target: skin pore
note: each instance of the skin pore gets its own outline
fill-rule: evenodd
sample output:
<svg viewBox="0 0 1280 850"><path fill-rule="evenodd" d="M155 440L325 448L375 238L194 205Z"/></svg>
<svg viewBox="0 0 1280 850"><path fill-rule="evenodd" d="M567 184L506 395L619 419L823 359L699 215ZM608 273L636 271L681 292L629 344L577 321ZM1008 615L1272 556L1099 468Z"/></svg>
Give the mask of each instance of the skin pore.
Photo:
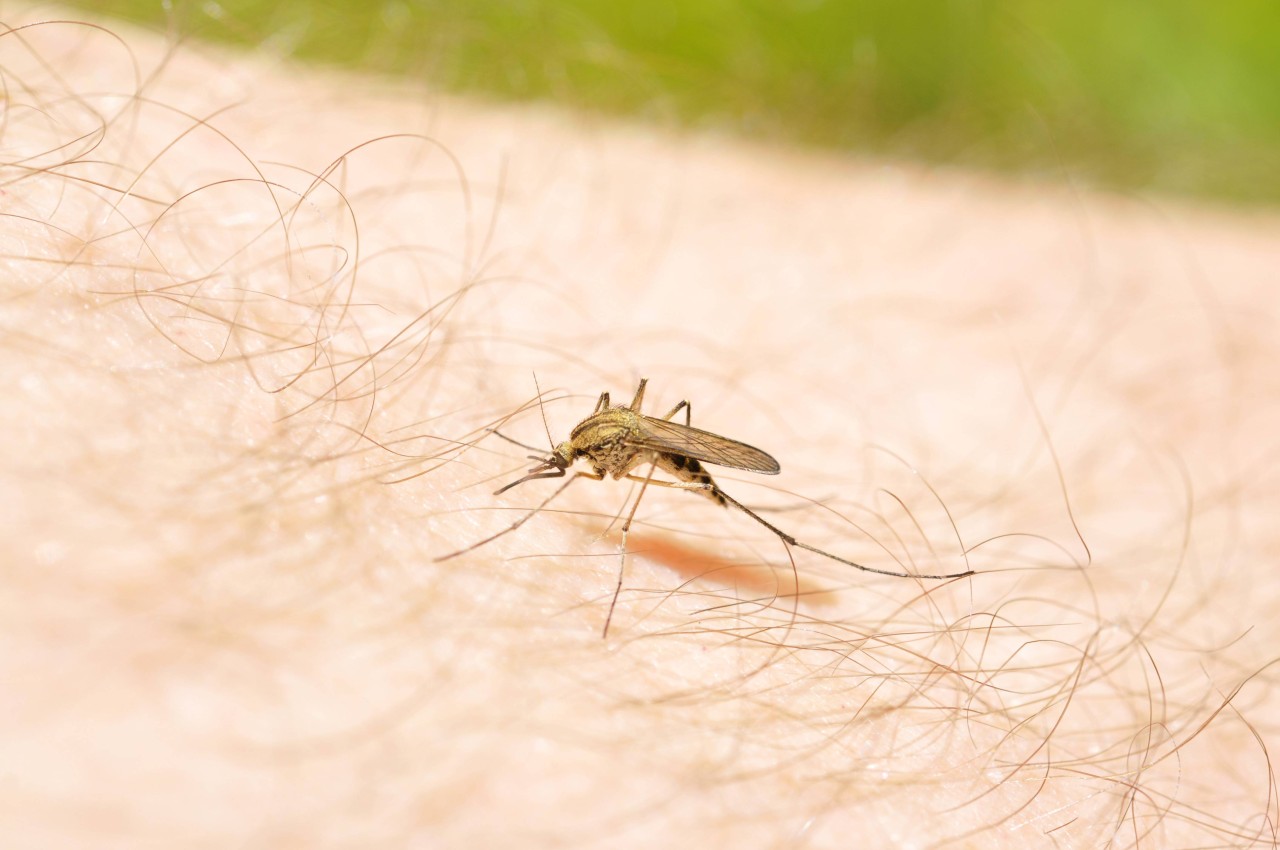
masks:
<svg viewBox="0 0 1280 850"><path fill-rule="evenodd" d="M589 122L540 109L478 106L354 78L285 70L128 30L62 22L7 32L0 46L5 81L2 223L0 546L0 825L16 846L349 847L525 846L1066 847L1275 846L1277 524L1276 220L876 163L862 163ZM867 575L784 545L747 517L686 493L650 488L636 513L623 587L607 641L599 636L618 570L617 523L636 487L581 480L520 529L444 564L432 560L502 530L559 485L534 481L493 496L531 463L489 427L534 446L562 441L604 390L624 401L643 375L652 412L692 401L692 425L762 448L782 463L778 477L709 469L724 490L795 537L870 566L920 573L977 572L958 582L924 582Z"/></svg>

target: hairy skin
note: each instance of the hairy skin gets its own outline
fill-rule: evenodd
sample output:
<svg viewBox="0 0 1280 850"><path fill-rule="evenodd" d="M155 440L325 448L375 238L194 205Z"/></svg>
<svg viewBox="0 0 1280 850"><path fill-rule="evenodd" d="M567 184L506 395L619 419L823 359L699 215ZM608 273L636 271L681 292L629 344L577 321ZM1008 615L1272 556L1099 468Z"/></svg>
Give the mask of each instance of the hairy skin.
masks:
<svg viewBox="0 0 1280 850"><path fill-rule="evenodd" d="M0 830L13 847L795 846L921 847L1274 846L1277 805L1269 754L1277 739L1277 340L1278 221L890 166L855 163L580 122L535 110L485 108L166 45L150 35L62 22L6 34L0 249L0 458ZM519 530L442 565L432 560L502 529L557 485L538 481L492 496L530 462L484 429L544 444L531 371L541 380L551 440L562 440L604 390L624 399L644 374L653 411L691 399L694 425L761 447L782 462L776 479L715 471L725 490L799 538L874 567L979 574L950 584L867 576L783 545L746 517L683 493L650 488L636 515L624 588L607 641L599 633L618 567L615 517L627 507L628 482L580 482Z"/></svg>

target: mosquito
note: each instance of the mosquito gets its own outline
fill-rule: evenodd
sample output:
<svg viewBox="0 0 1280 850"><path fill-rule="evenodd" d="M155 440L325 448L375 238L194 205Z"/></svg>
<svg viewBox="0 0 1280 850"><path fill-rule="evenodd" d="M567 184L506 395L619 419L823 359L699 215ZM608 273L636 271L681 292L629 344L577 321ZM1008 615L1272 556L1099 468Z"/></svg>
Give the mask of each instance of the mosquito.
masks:
<svg viewBox="0 0 1280 850"><path fill-rule="evenodd" d="M551 456L529 455L539 463L522 477L496 490L496 496L528 481L563 477L579 458L587 461L592 471L578 470L537 506L504 529L465 548L434 559L439 562L465 554L521 527L580 477L603 482L606 476L642 484L621 528L620 562L617 582L601 634L606 639L623 582L628 533L643 495L650 485L683 490L702 495L721 506L736 508L776 535L786 545L803 549L865 572L897 577L936 580L960 579L974 574L973 570L937 575L915 575L865 566L795 539L722 490L705 469L702 463L769 475L780 473L780 464L771 455L747 444L691 426L692 404L683 399L660 419L641 413L647 379L641 379L631 404L611 406L609 392L601 392L593 413L574 427L568 439L555 446ZM677 480L670 481L653 477L659 469ZM671 421L683 410L686 416L684 425ZM648 473L638 476L634 471L648 463Z"/></svg>

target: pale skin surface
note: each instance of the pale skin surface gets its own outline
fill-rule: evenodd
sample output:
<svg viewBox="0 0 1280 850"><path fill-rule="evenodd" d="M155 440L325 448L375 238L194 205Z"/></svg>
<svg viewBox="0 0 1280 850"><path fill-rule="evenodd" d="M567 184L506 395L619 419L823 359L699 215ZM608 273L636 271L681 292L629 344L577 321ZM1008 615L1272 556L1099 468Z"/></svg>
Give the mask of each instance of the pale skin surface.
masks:
<svg viewBox="0 0 1280 850"><path fill-rule="evenodd" d="M1274 846L1276 716L1278 501L1277 220L784 153L376 90L367 82L286 73L186 46L166 60L159 39L58 24L0 40L8 97L3 129L0 532L0 830L13 847L1095 847ZM878 567L979 574L951 584L869 576L796 550L799 605L787 549L750 519L687 493L650 488L637 512L623 591L607 642L599 634L618 568L615 516L627 507L629 483L581 481L516 532L442 565L432 560L505 527L557 485L538 481L492 496L533 463L483 428L546 446L531 373L537 371L552 441L562 441L605 389L624 402L647 376L646 410L658 416L688 398L693 424L763 448L782 462L776 478L709 469L725 490L802 540ZM397 132L354 153L318 188L311 180L352 147Z"/></svg>

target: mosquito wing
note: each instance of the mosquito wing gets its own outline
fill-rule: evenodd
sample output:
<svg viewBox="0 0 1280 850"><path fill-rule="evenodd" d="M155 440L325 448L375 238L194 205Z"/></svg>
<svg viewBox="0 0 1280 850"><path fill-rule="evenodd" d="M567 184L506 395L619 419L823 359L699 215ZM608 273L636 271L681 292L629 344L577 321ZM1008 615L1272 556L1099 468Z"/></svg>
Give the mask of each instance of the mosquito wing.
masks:
<svg viewBox="0 0 1280 850"><path fill-rule="evenodd" d="M641 437L628 439L628 444L640 448L667 452L694 458L700 461L720 466L767 474L776 474L781 470L778 462L770 455L754 447L710 432L668 421L640 415Z"/></svg>

